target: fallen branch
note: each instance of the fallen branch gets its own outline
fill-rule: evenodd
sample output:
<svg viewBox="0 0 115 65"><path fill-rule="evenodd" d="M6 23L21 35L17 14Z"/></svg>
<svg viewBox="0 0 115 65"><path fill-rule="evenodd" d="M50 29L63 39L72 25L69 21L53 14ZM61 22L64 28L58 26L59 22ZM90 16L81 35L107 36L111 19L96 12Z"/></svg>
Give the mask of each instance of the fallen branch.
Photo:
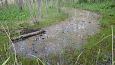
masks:
<svg viewBox="0 0 115 65"><path fill-rule="evenodd" d="M37 31L25 34L21 35L17 37L12 38L12 41L15 42L19 40L23 40L36 35L43 34L47 31L42 30L38 30L40 31Z"/></svg>

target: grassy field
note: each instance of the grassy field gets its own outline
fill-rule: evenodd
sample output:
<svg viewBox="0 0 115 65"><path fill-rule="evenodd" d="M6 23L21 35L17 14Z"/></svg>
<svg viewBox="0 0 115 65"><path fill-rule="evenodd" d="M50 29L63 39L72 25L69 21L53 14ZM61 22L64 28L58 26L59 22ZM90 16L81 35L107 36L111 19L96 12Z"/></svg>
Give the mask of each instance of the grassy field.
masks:
<svg viewBox="0 0 115 65"><path fill-rule="evenodd" d="M86 45L84 45L83 51L79 50L82 51L80 52L76 52L72 55L70 54L69 56L68 54L66 60L67 58L69 62L72 63L72 65L74 65L74 64L78 58L76 58L80 55L79 59L76 65L82 64L85 65L102 65L104 64L111 65L112 57L112 34L111 36L112 32L111 27L113 24L113 31L114 29L115 30L115 6L114 2L110 1L106 1L108 2L96 3L73 3L72 5L70 4L65 5L68 7L78 8L92 11L100 14L101 16L100 23L101 27L100 30L101 28L100 32L93 36L90 36L88 39L88 41ZM114 31L114 35L115 35L115 31ZM81 52L82 52L82 55L81 53ZM115 39L114 40L115 42ZM70 61L71 59L71 62Z"/></svg>

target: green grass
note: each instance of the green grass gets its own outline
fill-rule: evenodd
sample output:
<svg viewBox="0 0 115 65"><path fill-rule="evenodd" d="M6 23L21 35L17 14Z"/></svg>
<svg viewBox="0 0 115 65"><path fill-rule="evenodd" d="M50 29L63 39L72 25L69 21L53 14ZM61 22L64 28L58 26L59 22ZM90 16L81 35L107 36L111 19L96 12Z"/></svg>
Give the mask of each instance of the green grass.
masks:
<svg viewBox="0 0 115 65"><path fill-rule="evenodd" d="M43 3L42 9L42 13L41 11L42 15L42 19L39 20L37 17L38 21L39 22L34 25L30 25L32 24L28 22L30 22L32 18L30 17L33 16L37 16L38 18L37 9L38 8L34 8L32 12L31 16L30 15L29 10L27 6L24 7L22 11L19 9L17 5L10 5L7 7L2 8L0 11L0 23L2 23L5 27L7 25L8 26L11 33L12 33L11 36L15 36L16 33L16 37L18 33L14 31L17 30L24 28L41 28L49 26L53 24L59 23L60 22L64 20L68 17L66 13L65 15L65 13L61 11L62 12L57 12L57 8L55 7L50 7L50 5L47 9L49 9L47 11L46 9L45 5ZM48 12L46 14L46 11ZM1 30L1 26L0 28Z"/></svg>
<svg viewBox="0 0 115 65"><path fill-rule="evenodd" d="M53 24L56 24L64 20L66 20L64 19L68 17L67 14L65 14L62 12L58 13L55 13L54 15L46 17L46 18L42 20L38 23L33 26L33 27L37 27L41 28L49 26Z"/></svg>
<svg viewBox="0 0 115 65"><path fill-rule="evenodd" d="M37 23L34 25L29 24L28 21L29 20L31 19L29 11L27 7L25 7L21 12L18 7L14 5L9 5L11 6L0 9L0 23L2 23L6 29L6 25L8 26L11 34L11 37L17 36L20 34L14 31L21 29L22 28L41 28L49 26L55 24L59 23L61 21L65 20L67 18L67 14L66 14L63 12L59 12L58 14L57 9L57 8L54 7L52 8L49 7L48 10L48 14L46 14L46 11L44 6L43 5L42 14L42 19L38 21L40 22L38 23ZM7 61L6 65L11 65L13 64L15 60L14 57L14 53L11 53L13 52L9 49L8 49L10 46L8 38L4 32L2 32L1 31L3 31L3 28L1 26L0 24L0 27L0 65L2 65L9 57L11 58ZM21 63L23 64L21 65L38 65L38 63L39 62L41 62L37 59L29 59L22 56L17 55L18 62ZM33 13L32 15L38 15L34 13ZM43 65L43 63L40 63L39 65Z"/></svg>
<svg viewBox="0 0 115 65"><path fill-rule="evenodd" d="M109 1L105 2L99 3L75 3L71 5L72 4L68 4L65 6L69 7L78 8L87 10L95 12L100 14L101 16L100 23L101 25L100 32L93 36L90 36L88 39L88 40L87 44L83 46L83 50L84 50L82 55L81 55L79 60L78 63L80 63L75 65L77 65L81 64L86 65L96 65L96 63L98 63L97 65L100 65L108 63L106 62L111 63L112 56L111 58L112 48L111 33L112 33L111 29L111 25L113 25L115 25L115 4L111 1L107 2ZM81 51L80 49L80 52L76 52L72 54L71 52L70 56L68 53L66 60L67 58L69 62L71 60L73 62L70 62L72 65L74 65L75 61L76 62L78 54L79 55ZM100 49L100 53L98 55L98 53ZM115 30L115 26L114 26L114 30ZM110 65L109 63L108 65ZM114 7L111 7L112 6ZM115 32L114 33L115 35Z"/></svg>
<svg viewBox="0 0 115 65"><path fill-rule="evenodd" d="M23 9L22 11L17 7L19 6L13 5L9 5L9 6L2 8L1 7L0 14L0 21L14 21L19 20L17 21L21 20L25 20L29 18L30 16L28 9Z"/></svg>
<svg viewBox="0 0 115 65"><path fill-rule="evenodd" d="M82 54L80 56L78 62L80 64L75 64L75 63L78 58L77 58L81 52L81 49L79 52L79 50L68 52L66 52L66 49L64 55L66 63L72 65L77 65L81 64L86 65L101 65L108 62L111 58L111 36L107 36L111 34L111 25L113 25L115 25L115 7L110 7L115 5L114 4L114 3L110 1L109 2L107 1L108 2L96 3L76 3L64 4L68 7L84 9L88 10L93 11L100 14L102 16L100 20L101 28L100 32L93 36L89 36L87 44L84 46L83 50L84 50ZM22 11L22 13L20 13L19 9L18 9L13 6L10 7L12 7L11 10L7 9L0 10L0 21L2 21L3 25L5 20L6 22L6 23L9 27L12 30L19 29L21 28L20 25L19 25L15 23L20 23L20 22L16 20L21 20L21 21L25 20L29 18L29 16L28 12L26 12L27 10ZM50 8L48 12L48 16L46 17L45 18L46 13L44 13L43 14L43 19L39 21L41 22L33 26L31 26L26 22L22 23L22 26L26 28L40 28L49 26L53 24L57 24L58 23L68 17L67 16L67 15L62 12L58 14L56 8ZM11 53L8 48L9 46L8 39L6 35L4 34L0 34L0 64L2 64L10 57L9 61L7 63L8 65L12 65L14 62L14 54ZM28 58L17 56L19 64L20 63L22 63L22 65L37 65L38 63L36 59L30 59L28 61ZM29 25L25 26L23 26L27 24ZM115 30L115 26L114 26L114 30ZM43 9L44 11L45 12L45 9ZM15 14L12 13L15 12ZM3 15L4 13L5 15L5 16ZM114 32L115 35L115 31ZM13 14L10 14L11 13ZM10 20L12 21L9 21ZM14 24L16 25L13 25ZM97 64L98 63L100 64Z"/></svg>

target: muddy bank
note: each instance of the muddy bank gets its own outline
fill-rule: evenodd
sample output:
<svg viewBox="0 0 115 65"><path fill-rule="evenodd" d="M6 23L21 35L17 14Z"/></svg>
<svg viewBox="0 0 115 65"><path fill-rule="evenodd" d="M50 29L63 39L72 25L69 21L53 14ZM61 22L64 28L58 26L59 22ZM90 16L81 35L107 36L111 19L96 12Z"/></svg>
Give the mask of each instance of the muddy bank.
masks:
<svg viewBox="0 0 115 65"><path fill-rule="evenodd" d="M77 49L82 48L82 44L83 46L86 42L86 38L89 36L95 34L98 30L99 32L99 17L101 17L97 14L89 11L76 9L69 9L63 8L62 10L69 14L70 16L69 18L64 21L61 22L61 23L47 27L48 28L42 28L46 31L45 34L33 36L21 41L15 43L15 47L18 54L22 54L28 56L34 55L35 56L43 58L47 61L47 64L52 65L52 63L55 61L50 58L52 55L52 54L56 56L56 61L55 59L56 64L59 65L65 64L64 63L64 62L63 58L61 54L63 54L63 50L66 49L66 50Z"/></svg>

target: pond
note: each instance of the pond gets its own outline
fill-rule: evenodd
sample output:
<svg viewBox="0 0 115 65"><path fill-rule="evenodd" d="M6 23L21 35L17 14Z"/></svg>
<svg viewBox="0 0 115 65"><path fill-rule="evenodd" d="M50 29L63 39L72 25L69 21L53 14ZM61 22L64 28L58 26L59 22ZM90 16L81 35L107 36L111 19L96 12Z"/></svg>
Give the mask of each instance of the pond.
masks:
<svg viewBox="0 0 115 65"><path fill-rule="evenodd" d="M51 65L55 64L56 65L60 65L65 64L64 60L63 53L65 49L67 50L78 49L82 48L82 47L86 42L86 38L89 36L95 34L98 30L99 32L99 26L100 28L98 21L99 15L88 11L82 10L78 10L74 9L72 10L73 12L71 13L76 13L77 11L77 17L76 15L72 15L71 17L60 23L55 25L50 26L46 28L42 28L46 31L46 33L30 37L24 40L19 41L14 43L15 45L16 50L18 54L27 55L25 56L30 57L34 55L34 56L44 59L47 63L47 65Z"/></svg>

